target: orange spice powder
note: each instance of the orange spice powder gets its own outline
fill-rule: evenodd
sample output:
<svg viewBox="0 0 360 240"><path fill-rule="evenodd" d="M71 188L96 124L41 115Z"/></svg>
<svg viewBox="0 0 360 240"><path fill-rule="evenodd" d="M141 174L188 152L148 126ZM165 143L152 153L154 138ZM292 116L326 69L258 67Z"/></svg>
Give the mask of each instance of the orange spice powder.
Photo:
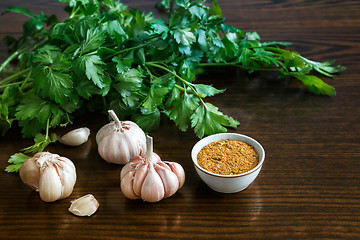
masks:
<svg viewBox="0 0 360 240"><path fill-rule="evenodd" d="M200 166L206 170L217 174L226 175L234 175L246 172L254 168L259 162L258 158L259 158L258 154L253 147L246 143L241 141L235 140L222 140L215 142L211 143L201 149L197 156L197 161Z"/></svg>

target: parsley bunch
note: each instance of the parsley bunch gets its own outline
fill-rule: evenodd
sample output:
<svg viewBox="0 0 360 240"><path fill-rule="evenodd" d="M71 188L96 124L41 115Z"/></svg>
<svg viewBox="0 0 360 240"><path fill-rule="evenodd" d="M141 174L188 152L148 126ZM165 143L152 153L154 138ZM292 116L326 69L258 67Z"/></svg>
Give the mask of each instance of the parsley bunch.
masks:
<svg viewBox="0 0 360 240"><path fill-rule="evenodd" d="M198 137L226 131L228 127L236 128L240 122L224 114L215 106L203 99L225 91L209 85L195 83L200 68L230 66L239 67L249 71L265 70L278 72L280 77L289 76L294 77L302 81L309 91L316 94L335 95L335 89L310 72L315 71L329 77L334 73L344 70L342 66L332 66L333 61L317 62L305 58L296 52L285 49L289 44L285 42L262 42L257 32L248 33L225 23L219 6L216 0L212 0L209 7L204 0L162 0L157 4L169 14L164 14L163 18L155 18L152 13L145 13L135 9L131 9L116 0L58 0L69 4L64 9L70 16L61 23L55 16L36 15L22 7L11 7L6 11L24 14L31 19L24 23L24 34L18 39L8 36L4 39L11 54L0 66L0 72L3 78L0 82L0 128L4 134L16 121L21 128L23 137L35 137L35 145L25 149L25 153L42 151L48 144L57 140L57 136L49 133L49 129L70 124L75 116L88 111L105 111L112 108L121 119L132 119L147 132L159 127L161 113L173 121L180 130L185 131L191 126ZM9 63L14 59L19 59L16 68L12 69Z"/></svg>

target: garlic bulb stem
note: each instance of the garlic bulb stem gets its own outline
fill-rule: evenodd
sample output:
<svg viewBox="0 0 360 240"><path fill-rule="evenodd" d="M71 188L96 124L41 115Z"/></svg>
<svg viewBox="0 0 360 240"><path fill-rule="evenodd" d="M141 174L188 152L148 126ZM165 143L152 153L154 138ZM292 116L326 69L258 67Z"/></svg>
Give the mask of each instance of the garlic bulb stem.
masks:
<svg viewBox="0 0 360 240"><path fill-rule="evenodd" d="M146 138L146 147L147 145L146 157L148 160L152 162L151 158L152 160L153 148L153 139L152 137L147 135Z"/></svg>
<svg viewBox="0 0 360 240"><path fill-rule="evenodd" d="M123 131L121 124L121 122L114 111L113 110L109 110L108 112L109 114L115 122L116 126L121 130L119 131Z"/></svg>
<svg viewBox="0 0 360 240"><path fill-rule="evenodd" d="M36 164L40 167L38 168L42 168L44 164L48 159L49 158L46 154L45 156L41 156L36 160Z"/></svg>

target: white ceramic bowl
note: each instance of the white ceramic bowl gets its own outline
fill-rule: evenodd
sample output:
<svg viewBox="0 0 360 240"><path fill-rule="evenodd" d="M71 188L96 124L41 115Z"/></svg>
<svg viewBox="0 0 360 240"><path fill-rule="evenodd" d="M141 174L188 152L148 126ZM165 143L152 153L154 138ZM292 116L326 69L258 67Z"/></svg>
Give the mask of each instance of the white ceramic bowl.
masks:
<svg viewBox="0 0 360 240"><path fill-rule="evenodd" d="M265 157L265 152L261 144L254 139L245 135L234 133L221 133L217 134L211 135L200 140L195 144L192 150L191 155L195 168L198 174L203 181L212 189L219 192L224 193L233 193L241 191L247 188L255 179L258 175L260 171L264 161ZM247 172L235 175L224 175L216 174L206 170L199 166L197 162L197 156L201 149L207 145L213 142L219 141L225 139L230 139L235 140L242 141L254 147L259 156L259 162L256 167Z"/></svg>

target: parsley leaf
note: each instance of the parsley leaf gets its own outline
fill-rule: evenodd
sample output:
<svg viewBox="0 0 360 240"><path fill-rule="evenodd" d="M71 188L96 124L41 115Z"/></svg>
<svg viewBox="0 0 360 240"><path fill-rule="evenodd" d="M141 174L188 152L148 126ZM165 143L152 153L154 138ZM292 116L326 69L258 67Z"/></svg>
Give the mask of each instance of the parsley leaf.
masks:
<svg viewBox="0 0 360 240"><path fill-rule="evenodd" d="M54 133L50 135L50 136L39 133L34 138L34 140L35 144L22 150L26 153L31 153L42 152L45 148L49 144L57 141L59 137Z"/></svg>
<svg viewBox="0 0 360 240"><path fill-rule="evenodd" d="M97 28L91 29L91 28L87 30L86 38L84 42L82 43L80 52L82 53L82 54L91 52L96 50L102 45L105 40L105 34L103 30L99 28ZM119 31L121 30L117 29L115 30ZM112 27L111 29L114 31L114 30Z"/></svg>
<svg viewBox="0 0 360 240"><path fill-rule="evenodd" d="M19 171L22 164L22 163L31 158L31 157L26 155L22 153L17 153L13 155L12 155L8 161L11 165L7 166L5 169L6 172L17 172Z"/></svg>
<svg viewBox="0 0 360 240"><path fill-rule="evenodd" d="M24 99L23 104L22 104L17 107L17 111L15 115L18 120L29 120L36 119L40 122L45 122L50 118L51 114L52 103L48 101L42 99L36 95L32 94L29 94L26 99L26 102Z"/></svg>
<svg viewBox="0 0 360 240"><path fill-rule="evenodd" d="M146 109L154 110L157 106L163 102L163 99L165 95L169 92L169 89L166 87L159 87L155 85L153 85L150 89L149 93L143 105Z"/></svg>
<svg viewBox="0 0 360 240"><path fill-rule="evenodd" d="M101 89L106 87L108 85L107 84L104 78L104 70L102 66L105 64L98 55L92 54L88 54L80 57L74 62L76 69L80 72L85 73L88 79L92 81L95 85Z"/></svg>
<svg viewBox="0 0 360 240"><path fill-rule="evenodd" d="M125 72L120 75L117 76L114 87L118 93L122 96L123 101L126 105L130 107L134 107L138 106L141 99L140 89L142 86L143 77L142 73L137 70L132 68Z"/></svg>
<svg viewBox="0 0 360 240"><path fill-rule="evenodd" d="M336 94L335 88L329 85L324 82L319 78L313 75L305 75L297 73L292 73L291 75L302 81L309 91L316 94L320 94L324 95L335 96Z"/></svg>
<svg viewBox="0 0 360 240"><path fill-rule="evenodd" d="M225 90L226 89L220 90L219 90L210 85L200 84L195 84L193 85L198 93L203 97L213 96L213 95L224 92Z"/></svg>
<svg viewBox="0 0 360 240"><path fill-rule="evenodd" d="M177 43L180 44L185 45L183 46L189 45L196 41L196 39L193 33L192 33L190 28L187 28L183 29L177 29L173 31L174 37Z"/></svg>
<svg viewBox="0 0 360 240"><path fill-rule="evenodd" d="M220 133L228 131L224 126L236 128L239 124L238 121L230 117L225 115L219 111L217 107L216 107L210 103L205 103L199 106L198 106L194 113L192 114L191 119L191 125L194 129L198 137L201 138L205 135L209 135L215 132Z"/></svg>
<svg viewBox="0 0 360 240"><path fill-rule="evenodd" d="M34 73L34 83L37 90L43 97L48 97L53 100L57 103L61 104L67 102L72 92L73 83L72 82L69 74L64 73L52 70L52 68L39 66L40 67L35 68Z"/></svg>
<svg viewBox="0 0 360 240"><path fill-rule="evenodd" d="M2 129L2 134L4 135L7 130L11 128L11 126L13 119L9 119L9 115L8 106L7 104L4 104L0 102L0 129Z"/></svg>
<svg viewBox="0 0 360 240"><path fill-rule="evenodd" d="M161 119L160 112L158 108L156 108L153 110L145 108L141 108L139 113L135 113L132 118L142 129L146 132L152 131L158 128L159 128Z"/></svg>
<svg viewBox="0 0 360 240"><path fill-rule="evenodd" d="M188 128L190 124L190 120L191 116L196 108L198 107L198 98L192 94L188 94L186 90L183 95L179 98L175 99L172 104L173 108L169 110L168 111L167 113L170 119L174 121L181 131L186 131Z"/></svg>
<svg viewBox="0 0 360 240"><path fill-rule="evenodd" d="M197 76L205 71L205 67L216 67L233 66L250 72L259 71L267 71L278 72L280 77L291 76L301 81L308 90L315 94L336 95L335 89L313 74L314 71L327 78L346 69L332 61L319 62L311 60L288 48L291 43L274 41L262 42L258 32L247 32L226 23L221 8L217 0L212 0L209 5L205 1L175 0L160 0L158 4L167 16L155 17L151 12L147 13L126 6L117 1L79 0L59 0L68 4L64 10L70 15L60 23L55 15L34 14L24 7L15 7L7 8L7 13L15 13L24 15L30 19L25 22L22 36L17 38L9 36L5 37L5 42L11 54L0 66L0 73L3 78L0 82L0 129L4 135L16 123L20 127L24 137L34 137L34 145L22 150L28 152L39 152L58 138L48 130L72 123L73 119L87 111L101 111L112 107L122 119L132 119L148 132L160 126L161 115L165 114L182 132L192 127L198 137L226 131L228 127L236 127L240 123L233 118L224 114L215 106L204 99L226 91L209 84L196 83ZM10 71L9 63L18 58L18 66Z"/></svg>

